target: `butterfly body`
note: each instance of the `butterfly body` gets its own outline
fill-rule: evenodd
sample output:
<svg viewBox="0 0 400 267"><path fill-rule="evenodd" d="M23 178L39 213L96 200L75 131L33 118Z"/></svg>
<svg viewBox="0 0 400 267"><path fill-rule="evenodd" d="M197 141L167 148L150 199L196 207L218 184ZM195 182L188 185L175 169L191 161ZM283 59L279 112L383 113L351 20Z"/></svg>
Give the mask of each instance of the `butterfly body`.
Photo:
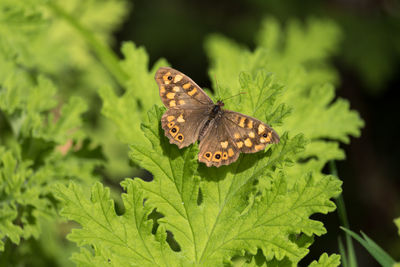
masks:
<svg viewBox="0 0 400 267"><path fill-rule="evenodd" d="M199 134L198 140L200 141L209 127L210 127L210 123L213 122L214 125L218 125L218 121L219 121L223 114L222 106L224 106L224 103L221 101L217 101L217 104L213 105L211 111L210 113L209 111L209 117L205 124L202 127Z"/></svg>
<svg viewBox="0 0 400 267"><path fill-rule="evenodd" d="M169 139L171 143L176 144L180 149L200 140L198 160L205 163L208 167L215 166L227 165L237 160L240 153L253 153L264 149L267 144L275 143L279 143L279 137L271 127L264 123L256 119L237 112L223 109L224 104L221 100L214 103L200 87L187 76L178 71L171 68L163 67L156 72L155 79L160 89L160 97L167 110L162 116L161 123L166 135Z"/></svg>

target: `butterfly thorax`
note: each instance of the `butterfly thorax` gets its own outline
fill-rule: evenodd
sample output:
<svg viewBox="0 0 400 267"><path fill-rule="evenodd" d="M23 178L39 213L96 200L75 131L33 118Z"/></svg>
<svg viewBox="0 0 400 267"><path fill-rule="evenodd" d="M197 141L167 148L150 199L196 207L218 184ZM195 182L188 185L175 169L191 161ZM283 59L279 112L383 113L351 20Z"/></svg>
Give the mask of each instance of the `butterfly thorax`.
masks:
<svg viewBox="0 0 400 267"><path fill-rule="evenodd" d="M199 133L198 140L201 140L204 135L204 134L210 125L211 122L218 117L220 117L221 116L223 112L222 108L224 105L225 104L221 101L219 99L215 105L214 104L209 114L209 116L207 120L201 129Z"/></svg>
<svg viewBox="0 0 400 267"><path fill-rule="evenodd" d="M215 104L211 111L210 116L211 119L215 118L222 110L222 108L224 105L225 104L221 101L219 100L218 99L217 104Z"/></svg>

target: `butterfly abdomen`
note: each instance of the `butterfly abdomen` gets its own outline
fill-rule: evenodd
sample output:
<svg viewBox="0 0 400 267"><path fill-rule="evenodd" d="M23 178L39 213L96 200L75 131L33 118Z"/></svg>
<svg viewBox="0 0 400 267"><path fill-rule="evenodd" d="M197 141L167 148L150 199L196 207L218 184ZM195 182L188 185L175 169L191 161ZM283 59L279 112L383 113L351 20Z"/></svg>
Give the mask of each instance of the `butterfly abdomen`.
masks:
<svg viewBox="0 0 400 267"><path fill-rule="evenodd" d="M202 127L199 133L198 140L201 140L203 138L205 133L208 128L211 121L211 119L208 119Z"/></svg>

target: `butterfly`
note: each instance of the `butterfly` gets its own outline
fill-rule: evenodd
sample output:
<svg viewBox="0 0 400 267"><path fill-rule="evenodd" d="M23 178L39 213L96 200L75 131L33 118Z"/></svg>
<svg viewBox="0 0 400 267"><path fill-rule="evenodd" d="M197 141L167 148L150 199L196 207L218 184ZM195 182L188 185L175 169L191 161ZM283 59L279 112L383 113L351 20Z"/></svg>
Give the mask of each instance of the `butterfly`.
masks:
<svg viewBox="0 0 400 267"><path fill-rule="evenodd" d="M213 166L229 165L238 159L240 153L254 153L265 149L267 144L278 143L280 139L278 135L271 127L259 120L249 116L233 111L223 109L224 104L221 100L214 103L211 99L194 81L184 74L174 69L167 67L160 67L155 74L155 79L159 87L159 91L160 97L167 110L162 116L161 123L163 129L171 144L176 144L180 149L189 145L199 140L199 146L198 161L205 163L208 167Z"/></svg>

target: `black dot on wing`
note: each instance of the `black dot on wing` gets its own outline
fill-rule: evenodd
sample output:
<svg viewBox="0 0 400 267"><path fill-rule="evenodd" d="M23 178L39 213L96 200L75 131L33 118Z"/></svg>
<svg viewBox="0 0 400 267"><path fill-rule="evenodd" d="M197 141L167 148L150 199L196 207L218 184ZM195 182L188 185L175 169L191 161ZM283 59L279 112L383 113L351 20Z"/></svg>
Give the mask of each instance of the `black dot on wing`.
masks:
<svg viewBox="0 0 400 267"><path fill-rule="evenodd" d="M206 153L205 155L206 157L210 157L210 153Z"/></svg>
<svg viewBox="0 0 400 267"><path fill-rule="evenodd" d="M171 81L172 80L172 76L168 76L167 79Z"/></svg>
<svg viewBox="0 0 400 267"><path fill-rule="evenodd" d="M170 130L174 133L178 130L176 128L174 128Z"/></svg>
<svg viewBox="0 0 400 267"><path fill-rule="evenodd" d="M215 155L216 160L217 159L220 159L222 157L220 156L222 155L219 154Z"/></svg>
<svg viewBox="0 0 400 267"><path fill-rule="evenodd" d="M179 138L177 139L182 140L183 137L181 135L177 137Z"/></svg>
<svg viewBox="0 0 400 267"><path fill-rule="evenodd" d="M268 136L267 133L264 133L263 136L264 137L266 138Z"/></svg>

